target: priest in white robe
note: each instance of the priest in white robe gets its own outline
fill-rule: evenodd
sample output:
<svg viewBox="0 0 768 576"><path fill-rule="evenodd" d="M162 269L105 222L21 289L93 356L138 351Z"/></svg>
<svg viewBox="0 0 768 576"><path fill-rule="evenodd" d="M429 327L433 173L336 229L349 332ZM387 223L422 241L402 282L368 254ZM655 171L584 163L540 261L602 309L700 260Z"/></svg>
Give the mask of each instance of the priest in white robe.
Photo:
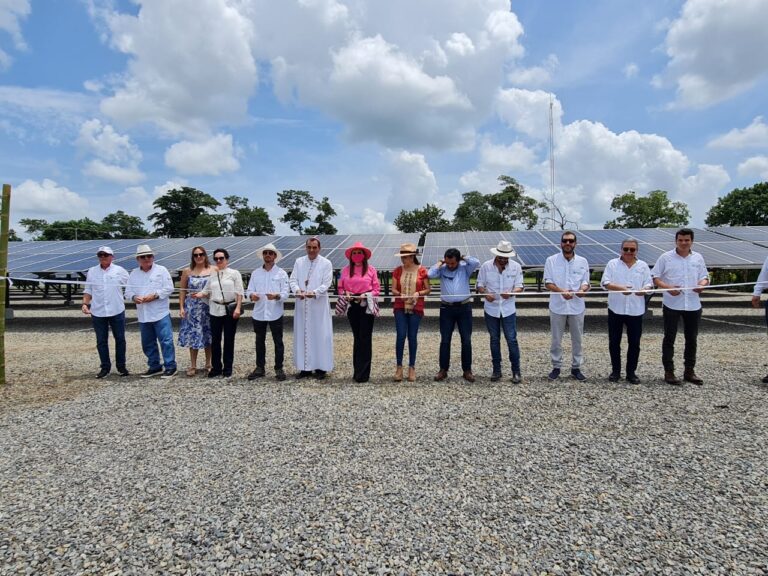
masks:
<svg viewBox="0 0 768 576"><path fill-rule="evenodd" d="M331 262L320 254L320 241L316 238L309 238L305 246L307 255L299 258L295 261L290 278L290 288L296 298L294 316L293 356L298 378L314 377L320 380L325 378L327 372L333 370L333 338L332 319L329 301L329 293L333 277L333 270Z"/></svg>

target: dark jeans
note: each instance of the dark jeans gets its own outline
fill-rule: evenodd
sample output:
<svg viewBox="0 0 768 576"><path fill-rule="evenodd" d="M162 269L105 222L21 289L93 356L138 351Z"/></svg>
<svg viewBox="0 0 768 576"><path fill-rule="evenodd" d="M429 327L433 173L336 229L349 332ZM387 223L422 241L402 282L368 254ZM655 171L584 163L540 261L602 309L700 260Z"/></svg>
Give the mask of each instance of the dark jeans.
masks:
<svg viewBox="0 0 768 576"><path fill-rule="evenodd" d="M441 303L439 321L441 339L439 357L440 369L448 371L450 364L450 354L452 335L457 324L461 340L461 362L463 372L471 371L472 361L471 335L472 331L472 311L470 302L459 306L451 306Z"/></svg>
<svg viewBox="0 0 768 576"><path fill-rule="evenodd" d="M226 376L232 376L234 349L234 343L238 320L229 315L219 316L210 315L210 323L212 335L211 351L212 355L212 371L216 374L220 373ZM222 360L222 332L223 334L223 363Z"/></svg>
<svg viewBox="0 0 768 576"><path fill-rule="evenodd" d="M265 368L266 362L266 334L268 326L271 333L275 351L275 363L274 368L277 370L283 368L284 356L283 329L283 318L281 317L272 321L261 321L252 318L253 328L255 335L256 365L261 368Z"/></svg>
<svg viewBox="0 0 768 576"><path fill-rule="evenodd" d="M624 326L626 326L628 344L626 368L626 374L628 377L636 374L639 359L643 320L642 314L637 316L617 314L608 309L608 324L609 350L612 368L612 373L621 374L621 342Z"/></svg>
<svg viewBox="0 0 768 576"><path fill-rule="evenodd" d="M96 334L97 348L100 360L101 370L111 371L111 363L109 351L109 330L111 329L115 342L116 354L116 365L118 369L124 369L126 365L125 313L123 312L117 315L106 317L102 317L92 316L92 324Z"/></svg>
<svg viewBox="0 0 768 576"><path fill-rule="evenodd" d="M366 307L350 302L347 315L353 335L353 360L354 380L358 382L365 382L369 380L371 368L372 352L372 335L375 317L371 314L366 313Z"/></svg>
<svg viewBox="0 0 768 576"><path fill-rule="evenodd" d="M417 340L418 332L422 316L415 313L406 314L401 308L394 311L396 330L396 356L397 366L403 366L404 349L406 337L408 341L409 353L409 367L415 367L417 348Z"/></svg>
<svg viewBox="0 0 768 576"><path fill-rule="evenodd" d="M502 330L506 340L513 373L520 373L520 351L517 339L516 326L516 314L512 314L505 317L497 317L491 316L486 313L484 315L486 325L490 338L490 348L492 361L493 373L501 373L501 336Z"/></svg>
<svg viewBox="0 0 768 576"><path fill-rule="evenodd" d="M663 305L664 333L662 348L662 360L665 371L674 371L674 346L678 328L679 318L683 319L685 345L684 352L684 369L694 369L696 362L698 328L702 310L688 311L674 310Z"/></svg>

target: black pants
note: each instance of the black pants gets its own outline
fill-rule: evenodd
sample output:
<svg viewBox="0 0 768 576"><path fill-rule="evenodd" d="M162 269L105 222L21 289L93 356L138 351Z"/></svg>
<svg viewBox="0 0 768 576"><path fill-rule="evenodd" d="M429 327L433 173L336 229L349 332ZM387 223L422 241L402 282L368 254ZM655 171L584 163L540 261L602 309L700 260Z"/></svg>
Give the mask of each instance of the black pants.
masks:
<svg viewBox="0 0 768 576"><path fill-rule="evenodd" d="M372 335L375 317L371 314L366 313L366 307L350 302L347 315L353 334L353 365L354 373L353 377L356 382L365 382L369 380L371 368L372 352Z"/></svg>
<svg viewBox="0 0 768 576"><path fill-rule="evenodd" d="M664 336L662 346L662 360L665 371L674 371L674 346L678 328L679 318L683 320L685 344L684 353L684 369L694 369L696 362L698 328L702 310L688 311L676 310L663 306L664 330Z"/></svg>
<svg viewBox="0 0 768 576"><path fill-rule="evenodd" d="M275 370L282 369L284 360L283 325L283 316L273 321L261 321L252 318L253 328L255 335L256 366L263 369L266 364L266 335L268 326L271 333L275 351Z"/></svg>
<svg viewBox="0 0 768 576"><path fill-rule="evenodd" d="M210 322L212 337L211 349L212 357L212 371L215 373L220 373L226 376L232 376L234 349L234 343L238 320L229 315L219 316L210 315ZM223 359L222 356L222 333L223 335Z"/></svg>
<svg viewBox="0 0 768 576"><path fill-rule="evenodd" d="M621 342L624 326L626 326L628 344L626 368L626 376L631 376L636 375L640 351L640 342L642 333L643 319L642 315L633 316L629 315L617 314L609 309L608 314L609 351L611 360L612 372L617 374L621 374Z"/></svg>

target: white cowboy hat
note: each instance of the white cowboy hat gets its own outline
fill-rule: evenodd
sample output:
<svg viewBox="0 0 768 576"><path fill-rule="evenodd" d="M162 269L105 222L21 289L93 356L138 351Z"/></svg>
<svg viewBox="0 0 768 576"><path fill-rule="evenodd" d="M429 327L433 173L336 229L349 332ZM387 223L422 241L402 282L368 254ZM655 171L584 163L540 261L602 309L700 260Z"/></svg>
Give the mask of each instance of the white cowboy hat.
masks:
<svg viewBox="0 0 768 576"><path fill-rule="evenodd" d="M276 261L281 260L282 256L281 252L271 243L270 243L260 248L256 251L256 256L263 260L263 251L270 251L275 252L276 256Z"/></svg>
<svg viewBox="0 0 768 576"><path fill-rule="evenodd" d="M154 255L154 253L150 246L146 244L139 244L136 251L136 256L149 255Z"/></svg>
<svg viewBox="0 0 768 576"><path fill-rule="evenodd" d="M516 253L512 246L511 242L503 240L498 243L496 247L490 249L491 253L497 256L509 258L512 258L516 256Z"/></svg>

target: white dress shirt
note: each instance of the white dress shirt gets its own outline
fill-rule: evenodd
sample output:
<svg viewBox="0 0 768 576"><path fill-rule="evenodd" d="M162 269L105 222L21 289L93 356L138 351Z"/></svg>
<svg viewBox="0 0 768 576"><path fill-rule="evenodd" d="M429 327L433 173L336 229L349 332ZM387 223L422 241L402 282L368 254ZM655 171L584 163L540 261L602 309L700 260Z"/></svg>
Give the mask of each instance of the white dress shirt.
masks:
<svg viewBox="0 0 768 576"><path fill-rule="evenodd" d="M483 297L484 312L490 316L498 318L507 317L516 313L515 296L505 299L500 294L510 294L517 288L523 288L523 273L520 264L510 259L501 273L495 264L495 259L490 259L482 264L479 270L476 286L495 296L494 302L490 302Z"/></svg>
<svg viewBox="0 0 768 576"><path fill-rule="evenodd" d="M125 293L125 298L132 301L134 297L157 294L158 299L136 305L138 320L141 323L156 322L162 319L170 313L169 298L174 290L174 285L167 268L154 262L152 266L146 273L139 267L131 271Z"/></svg>
<svg viewBox="0 0 768 576"><path fill-rule="evenodd" d="M649 267L646 263L638 258L630 268L621 258L614 258L607 263L601 279L601 286L607 290L607 284L615 284L629 287L633 291L637 291L652 288L653 284ZM616 314L632 316L642 316L645 312L645 296L634 294L626 295L618 291L611 290L608 294L608 308Z"/></svg>
<svg viewBox="0 0 768 576"><path fill-rule="evenodd" d="M684 288L678 296L673 296L667 291L663 292L663 304L671 309L687 311L694 311L701 308L700 295L692 290L698 286L698 282L708 278L708 272L703 258L699 253L692 251L685 257L680 256L675 249L662 254L658 259L652 271L652 276L667 284L678 286Z"/></svg>
<svg viewBox="0 0 768 576"><path fill-rule="evenodd" d="M250 300L250 295L255 294L259 296L259 300L255 302L252 315L253 319L260 321L272 321L281 318L284 312L284 301L288 298L290 290L288 274L281 268L275 265L268 272L263 266L253 271L250 277L245 297ZM279 295L277 300L269 300L266 295L275 293Z"/></svg>
<svg viewBox="0 0 768 576"><path fill-rule="evenodd" d="M768 258L766 258L753 290L753 296L760 296L764 290L768 289Z"/></svg>
<svg viewBox="0 0 768 576"><path fill-rule="evenodd" d="M121 266L112 263L106 270L99 265L93 266L87 271L84 293L91 295L90 311L93 316L100 317L108 317L115 316L125 311L125 304L123 292L129 277L128 272Z"/></svg>
<svg viewBox="0 0 768 576"><path fill-rule="evenodd" d="M215 269L210 275L206 283L201 292L209 295L209 310L211 316L221 317L226 315L226 303L235 302L237 294L243 294L244 290L242 276L239 271L228 267L223 270Z"/></svg>
<svg viewBox="0 0 768 576"><path fill-rule="evenodd" d="M583 257L576 255L569 261L564 257L562 253L558 253L547 258L544 270L544 282L555 284L558 288L569 291L580 291L582 286L590 284L589 275L589 266L587 260ZM582 297L575 296L567 301L560 293L550 292L549 310L559 315L573 315L585 313L585 303Z"/></svg>

